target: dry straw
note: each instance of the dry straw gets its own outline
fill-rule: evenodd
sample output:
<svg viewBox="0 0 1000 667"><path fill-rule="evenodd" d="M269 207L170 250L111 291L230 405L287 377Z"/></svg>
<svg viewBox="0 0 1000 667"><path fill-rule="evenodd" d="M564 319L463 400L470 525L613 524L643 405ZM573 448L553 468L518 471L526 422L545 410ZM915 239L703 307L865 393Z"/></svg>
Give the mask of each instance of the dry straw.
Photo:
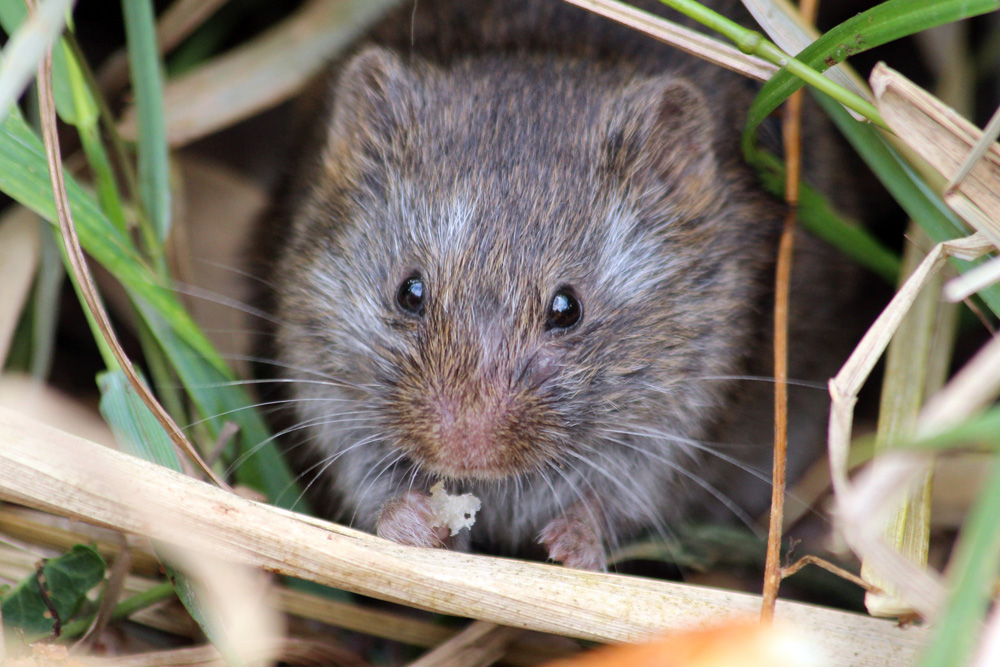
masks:
<svg viewBox="0 0 1000 667"><path fill-rule="evenodd" d="M244 499L196 480L83 440L0 409L0 498L177 545L225 560L395 602L516 627L605 642L633 641L661 633L758 613L759 596L618 575L584 572L548 565L396 545L367 534ZM869 665L910 665L925 635L919 628L900 628L890 622L808 605L778 601L776 620L794 624L832 665L856 664L858 655Z"/></svg>

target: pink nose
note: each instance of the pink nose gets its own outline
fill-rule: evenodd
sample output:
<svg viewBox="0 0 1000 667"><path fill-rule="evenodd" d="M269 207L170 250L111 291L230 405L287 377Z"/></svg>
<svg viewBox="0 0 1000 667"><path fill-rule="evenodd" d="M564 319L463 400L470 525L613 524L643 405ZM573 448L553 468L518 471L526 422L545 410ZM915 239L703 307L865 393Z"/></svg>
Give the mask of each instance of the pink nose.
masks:
<svg viewBox="0 0 1000 667"><path fill-rule="evenodd" d="M464 402L451 395L435 401L438 414L436 421L436 437L439 448L437 463L443 470L457 475L480 474L491 476L497 472L503 457L503 446L497 432L504 416L494 400Z"/></svg>

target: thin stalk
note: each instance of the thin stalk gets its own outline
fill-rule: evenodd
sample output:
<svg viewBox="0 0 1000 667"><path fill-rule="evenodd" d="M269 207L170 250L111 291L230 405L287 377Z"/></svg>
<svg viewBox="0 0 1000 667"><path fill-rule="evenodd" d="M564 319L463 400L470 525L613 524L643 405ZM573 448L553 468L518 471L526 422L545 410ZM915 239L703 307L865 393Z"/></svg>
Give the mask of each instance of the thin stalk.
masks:
<svg viewBox="0 0 1000 667"><path fill-rule="evenodd" d="M852 92L825 77L819 72L786 53L764 37L760 32L748 29L692 0L659 0L664 4L699 22L729 39L744 53L757 56L777 66L784 68L807 83L822 91L845 106L861 115L877 126L888 129L875 106Z"/></svg>
<svg viewBox="0 0 1000 667"><path fill-rule="evenodd" d="M109 219L122 233L126 233L126 218L116 180L107 154L100 136L99 123L99 110L90 94L78 63L71 48L63 41L60 45L66 56L68 76L77 118L76 126L87 161L94 173L98 200L102 209Z"/></svg>
<svg viewBox="0 0 1000 667"><path fill-rule="evenodd" d="M105 309L101 303L75 229L70 208L61 161L51 80L51 47L39 65L38 82L44 145L59 228L70 267L80 282L80 295L85 307L95 319L98 330L97 341L105 340L116 362L108 368L121 368L143 401L179 448L206 472L209 478L222 488L230 488L201 459L197 451L170 416L166 413L139 378L132 364L118 342Z"/></svg>
<svg viewBox="0 0 1000 667"><path fill-rule="evenodd" d="M174 590L169 581L156 585L145 591L122 601L115 606L111 616L111 620L120 620L164 600L169 599L174 596ZM94 620L95 615L73 621L64 626L62 633L62 637L77 637L86 632Z"/></svg>

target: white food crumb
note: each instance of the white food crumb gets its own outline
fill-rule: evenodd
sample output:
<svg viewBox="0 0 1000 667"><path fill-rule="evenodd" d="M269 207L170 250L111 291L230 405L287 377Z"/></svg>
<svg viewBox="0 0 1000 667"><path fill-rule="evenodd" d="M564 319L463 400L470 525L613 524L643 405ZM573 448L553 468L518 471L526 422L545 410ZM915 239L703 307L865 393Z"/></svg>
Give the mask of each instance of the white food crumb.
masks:
<svg viewBox="0 0 1000 667"><path fill-rule="evenodd" d="M455 535L463 528L471 528L475 521L475 515L481 507L481 500L472 494L450 495L444 490L444 482L440 481L430 489L431 495L429 502L433 520L432 527L449 527L451 537Z"/></svg>

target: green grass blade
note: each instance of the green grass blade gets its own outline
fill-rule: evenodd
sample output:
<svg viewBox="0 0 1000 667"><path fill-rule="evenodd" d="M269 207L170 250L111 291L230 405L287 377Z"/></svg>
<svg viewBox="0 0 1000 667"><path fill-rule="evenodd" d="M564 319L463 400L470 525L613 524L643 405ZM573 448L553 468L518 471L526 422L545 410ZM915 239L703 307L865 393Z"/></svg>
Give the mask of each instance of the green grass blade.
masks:
<svg viewBox="0 0 1000 667"><path fill-rule="evenodd" d="M798 216L801 224L812 233L856 260L862 265L888 282L895 283L899 273L901 262L898 256L879 242L860 225L846 220L836 213L823 194L807 184L802 182L799 193ZM756 155L759 178L766 189L777 197L783 196L785 185L785 166L777 157L760 150Z"/></svg>
<svg viewBox="0 0 1000 667"><path fill-rule="evenodd" d="M48 377L53 362L60 304L60 297L65 277L65 270L59 250L59 243L53 229L50 227L43 230L40 261L33 294L33 305L31 313L30 373L34 379L42 380Z"/></svg>
<svg viewBox="0 0 1000 667"><path fill-rule="evenodd" d="M243 448L251 448L271 437L259 415L247 407L251 402L242 388L228 385L234 376L170 290L166 289L121 234L73 179L67 176L67 188L77 231L84 249L124 285L195 401L201 415L206 418L230 411L230 420L240 425ZM56 219L42 144L16 111L0 124L0 190L51 221ZM264 492L278 504L289 505L298 497L288 468L271 442L237 469L237 480ZM226 419L216 418L210 422L216 435Z"/></svg>
<svg viewBox="0 0 1000 667"><path fill-rule="evenodd" d="M989 608L1000 563L1000 532L997 528L997 517L1000 513L1000 461L995 461L980 495L965 521L947 571L951 593L933 632L933 637L920 662L921 667L945 667L968 664L977 638L981 633L983 618Z"/></svg>
<svg viewBox="0 0 1000 667"><path fill-rule="evenodd" d="M111 223L87 193L67 174L66 185L75 225L83 248L124 285L153 305L191 346L225 372L226 366L180 304L173 292L169 290L135 251L130 240ZM0 125L0 191L52 222L56 219L51 186L42 143L15 109Z"/></svg>
<svg viewBox="0 0 1000 667"><path fill-rule="evenodd" d="M216 438L228 420L239 426L238 447L230 448L231 459L238 462L234 470L237 481L263 492L271 503L285 508L308 512L308 505L299 499L300 491L287 463L282 457L268 429L243 388L232 383L232 373L221 373L214 365L206 362L184 339L180 338L155 309L138 297L133 296L133 302L167 356L212 436Z"/></svg>
<svg viewBox="0 0 1000 667"><path fill-rule="evenodd" d="M5 0L0 3L0 23L11 38L4 47L0 61L0 118L6 117L36 73L38 64L49 46L55 42L62 30L73 0L46 0L37 6L35 18L26 22L27 11L23 3ZM62 82L54 92L58 105L61 100L63 110L73 109L66 85L65 60L59 65L54 64L54 76Z"/></svg>
<svg viewBox="0 0 1000 667"><path fill-rule="evenodd" d="M829 31L796 56L798 60L821 72L843 61L850 56L906 36L941 25L1000 9L1000 0L889 0L844 22ZM764 85L749 112L744 139L745 148L754 141L756 129L784 100L805 84L801 79L786 70L781 70Z"/></svg>
<svg viewBox="0 0 1000 667"><path fill-rule="evenodd" d="M884 140L877 130L866 124L857 122L837 103L817 91L814 96L855 149L872 169L886 188L908 215L917 222L932 241L936 243L963 236L969 233L959 219L929 187L916 175ZM995 314L1000 314L1000 284L979 291L979 295ZM953 263L962 273L986 260L971 262L952 259Z"/></svg>
<svg viewBox="0 0 1000 667"><path fill-rule="evenodd" d="M130 383L124 372L120 370L102 372L96 377L101 393L99 409L102 416L113 432L116 440L123 451L179 472L181 468L173 443L166 431L142 400Z"/></svg>
<svg viewBox="0 0 1000 667"><path fill-rule="evenodd" d="M71 121L63 117L66 122L76 126L84 152L94 174L98 199L102 210L121 233L125 234L127 229L124 208L110 161L101 138L99 107L92 96L81 68L70 45L63 39L58 50L64 55L75 114L75 119Z"/></svg>
<svg viewBox="0 0 1000 667"><path fill-rule="evenodd" d="M162 68L157 50L154 15L151 3L147 0L122 0L131 76L138 118L138 170L140 193L144 210L152 224L156 239L160 244L167 238L170 227L171 197L169 179L169 166L163 105L163 83ZM160 247L148 248L154 257L159 257Z"/></svg>
<svg viewBox="0 0 1000 667"><path fill-rule="evenodd" d="M986 447L994 451L1000 452L1000 408L993 408L945 431L910 442L900 443L898 447L932 451L946 451L960 448L966 448L972 445Z"/></svg>

